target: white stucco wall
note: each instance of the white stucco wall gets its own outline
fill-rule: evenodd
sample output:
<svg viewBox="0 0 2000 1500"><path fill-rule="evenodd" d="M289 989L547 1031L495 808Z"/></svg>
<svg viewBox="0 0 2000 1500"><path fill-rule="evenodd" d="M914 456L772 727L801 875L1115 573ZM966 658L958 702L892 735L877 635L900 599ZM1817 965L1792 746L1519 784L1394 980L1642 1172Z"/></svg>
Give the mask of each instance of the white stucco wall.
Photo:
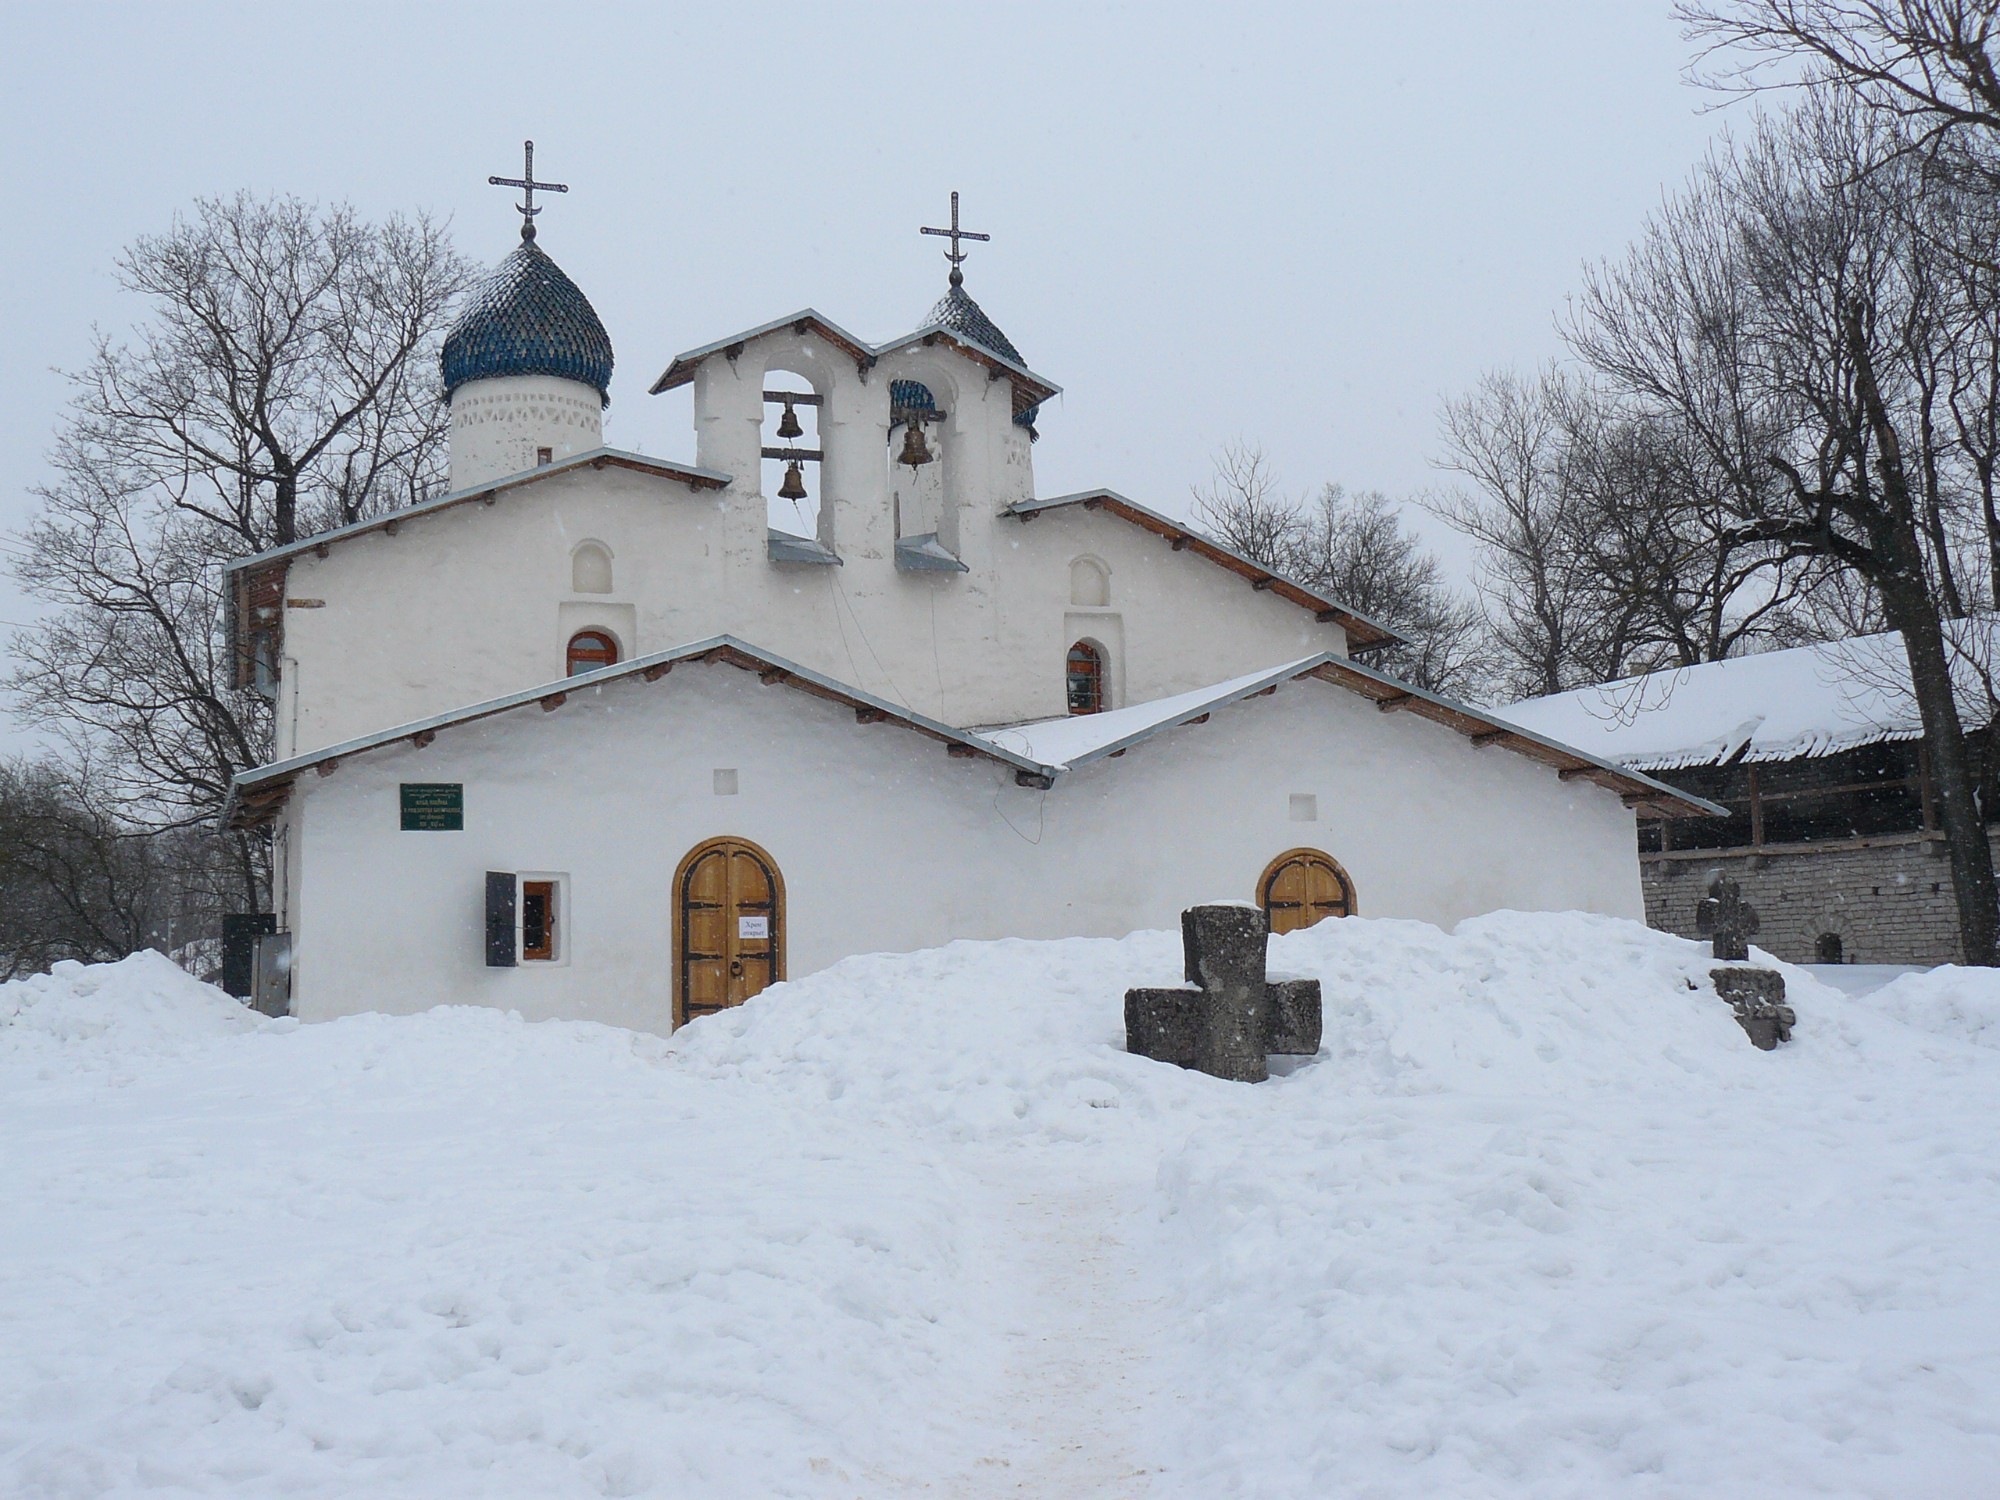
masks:
<svg viewBox="0 0 2000 1500"><path fill-rule="evenodd" d="M296 1012L313 1020L367 1008L406 1011L446 1002L500 1005L533 1017L576 1016L659 1031L671 1023L674 870L689 849L714 836L746 837L772 854L786 883L788 972L797 977L855 952L916 949L963 937L1102 935L1173 924L1183 905L1219 897L1248 898L1269 860L1296 845L1323 849L1349 870L1362 914L1452 922L1484 910L1581 908L1636 918L1643 914L1632 815L1613 794L1406 715L1386 715L1340 689L1310 680L1234 706L1034 791L994 762L948 758L943 746L891 724L857 725L853 712L723 665L684 664L656 685L630 680L579 693L553 714L529 709L440 734L433 743L350 758L329 777L301 777L285 819L297 863L281 920L296 934ZM484 871L559 874L569 882L565 961L489 970L482 957ZM456 833L398 832L400 782L463 782L466 830ZM1317 797L1317 822L1292 821L1293 793ZM735 769L739 793L716 795L713 771Z"/></svg>
<svg viewBox="0 0 2000 1500"><path fill-rule="evenodd" d="M1064 661L1070 642L1087 635L1110 648L1114 706L1165 696L1346 644L1341 628L1107 512L1069 507L1023 522L968 505L959 517L964 573L910 573L895 567L885 464L881 488L866 505L833 497L844 567L777 566L767 559L764 499L752 491L709 491L616 467L567 473L411 521L293 559L285 596L321 602L286 612L278 756L331 744L553 680L563 674L565 642L585 624L612 629L624 659L725 632L919 712L956 724L993 724L1062 714ZM586 539L602 543L614 557L611 592L579 594L572 589L572 554ZM1070 564L1081 555L1099 560L1109 572L1108 605L1072 606Z"/></svg>

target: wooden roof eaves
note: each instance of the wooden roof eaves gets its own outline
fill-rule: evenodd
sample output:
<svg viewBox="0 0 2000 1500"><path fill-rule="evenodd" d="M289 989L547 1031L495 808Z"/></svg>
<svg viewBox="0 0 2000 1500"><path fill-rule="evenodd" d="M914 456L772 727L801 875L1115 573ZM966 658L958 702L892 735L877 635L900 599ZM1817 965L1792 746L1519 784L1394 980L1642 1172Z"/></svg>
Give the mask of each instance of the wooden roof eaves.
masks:
<svg viewBox="0 0 2000 1500"><path fill-rule="evenodd" d="M814 331L861 364L872 363L879 351L811 308L807 308L675 356L667 368L648 389L649 394L658 395L691 382L700 365L710 357L736 350L750 342L788 328L798 329L801 325Z"/></svg>
<svg viewBox="0 0 2000 1500"><path fill-rule="evenodd" d="M428 745L438 732L532 706L555 706L575 691L633 677L652 682L674 667L690 662L719 663L757 673L767 685L780 685L855 709L868 723L891 722L954 748L954 753L975 755L1002 764L1018 774L1052 781L1059 770L842 683L728 635L719 635L469 706L297 756L234 777L216 824L223 828L248 828L264 821L284 805L296 780L310 770L328 774L343 760L406 743Z"/></svg>
<svg viewBox="0 0 2000 1500"><path fill-rule="evenodd" d="M1001 513L1025 521L1044 512L1076 506L1107 511L1237 574L1257 586L1341 625L1348 635L1350 650L1372 650L1402 643L1403 638L1389 628L1254 561L1153 510L1107 488L1017 503Z"/></svg>
<svg viewBox="0 0 2000 1500"><path fill-rule="evenodd" d="M930 324L909 334L877 347L874 352L879 359L933 341L945 342L966 356L1011 379L1017 388L1027 396L1027 405L1035 405L1061 394L1062 388L1044 377L941 324Z"/></svg>
<svg viewBox="0 0 2000 1500"><path fill-rule="evenodd" d="M320 552L334 544L377 531L395 531L404 523L470 503L491 500L506 492L582 470L623 469L686 484L691 488L721 490L733 482L731 476L698 467L668 463L642 455L606 447L595 449L486 484L456 491L258 553L234 559L224 565L225 574L257 569L264 565L287 560L307 552Z"/></svg>

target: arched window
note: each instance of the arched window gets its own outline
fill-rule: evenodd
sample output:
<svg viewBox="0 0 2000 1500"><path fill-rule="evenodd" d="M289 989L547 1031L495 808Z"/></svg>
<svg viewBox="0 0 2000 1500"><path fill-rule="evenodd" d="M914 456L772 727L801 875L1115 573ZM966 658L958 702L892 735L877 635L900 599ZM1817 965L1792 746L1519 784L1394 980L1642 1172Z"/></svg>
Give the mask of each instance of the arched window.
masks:
<svg viewBox="0 0 2000 1500"><path fill-rule="evenodd" d="M1072 715L1101 713L1106 708L1105 674L1105 659L1100 648L1087 641L1080 641L1072 645L1068 653L1066 672L1068 712Z"/></svg>
<svg viewBox="0 0 2000 1500"><path fill-rule="evenodd" d="M1109 604L1109 571L1097 560L1088 557L1075 559L1070 566L1070 600L1072 605L1086 607L1103 607Z"/></svg>
<svg viewBox="0 0 2000 1500"><path fill-rule="evenodd" d="M572 558L572 592L606 594L613 591L612 561L608 550L594 542L584 542L574 550Z"/></svg>
<svg viewBox="0 0 2000 1500"><path fill-rule="evenodd" d="M1355 913L1354 887L1343 869L1329 856L1315 849L1301 848L1289 851L1270 863L1258 885L1258 901L1268 914L1270 931L1277 934L1307 928L1329 917L1345 917Z"/></svg>
<svg viewBox="0 0 2000 1500"><path fill-rule="evenodd" d="M605 631L587 630L575 634L568 643L566 669L568 675L577 675L597 670L616 663L619 658L618 648L614 639Z"/></svg>

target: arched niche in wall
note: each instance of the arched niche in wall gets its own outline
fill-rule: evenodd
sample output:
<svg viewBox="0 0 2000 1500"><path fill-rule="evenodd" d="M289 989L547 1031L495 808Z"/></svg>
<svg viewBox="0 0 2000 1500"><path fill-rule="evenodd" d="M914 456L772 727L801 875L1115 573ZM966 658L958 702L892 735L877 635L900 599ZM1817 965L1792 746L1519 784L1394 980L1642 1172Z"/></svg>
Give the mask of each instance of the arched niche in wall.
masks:
<svg viewBox="0 0 2000 1500"><path fill-rule="evenodd" d="M1110 603L1110 571L1107 565L1095 557L1081 556L1071 561L1069 573L1070 604L1077 607L1096 608L1107 607Z"/></svg>
<svg viewBox="0 0 2000 1500"><path fill-rule="evenodd" d="M613 592L613 560L609 548L600 542L589 540L578 544L571 553L571 590L576 593L607 594Z"/></svg>

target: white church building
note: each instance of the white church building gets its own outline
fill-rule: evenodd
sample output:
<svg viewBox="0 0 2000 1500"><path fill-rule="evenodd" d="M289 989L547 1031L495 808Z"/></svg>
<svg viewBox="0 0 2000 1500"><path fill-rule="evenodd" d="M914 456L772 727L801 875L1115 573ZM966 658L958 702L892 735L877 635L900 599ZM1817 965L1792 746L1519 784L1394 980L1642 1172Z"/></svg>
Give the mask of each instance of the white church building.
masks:
<svg viewBox="0 0 2000 1500"><path fill-rule="evenodd" d="M224 819L271 831L291 1011L308 1018L466 1002L664 1031L852 953L922 948L960 938L1106 936L1174 924L1183 905L1219 897L1259 901L1279 930L1358 912L1447 923L1494 908L1575 908L1644 919L1634 819L1713 812L1701 799L1381 674L1366 656L1395 638L1377 623L1111 490L1039 497L1031 460L1038 416L1059 387L1035 372L965 291L954 237L948 291L912 333L872 344L808 308L674 357L651 389L693 388L695 457L685 464L603 446L613 348L589 301L537 244L531 212L521 238L451 330L442 359L451 420L449 491L426 502L237 561L231 570L240 679L274 698L277 758L236 778Z"/></svg>

